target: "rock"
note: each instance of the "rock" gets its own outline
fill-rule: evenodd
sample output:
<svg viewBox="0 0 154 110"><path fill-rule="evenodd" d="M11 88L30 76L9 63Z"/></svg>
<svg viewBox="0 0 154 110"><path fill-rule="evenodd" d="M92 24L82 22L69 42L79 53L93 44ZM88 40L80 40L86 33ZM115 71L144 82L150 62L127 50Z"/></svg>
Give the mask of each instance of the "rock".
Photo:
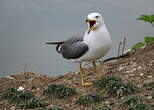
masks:
<svg viewBox="0 0 154 110"><path fill-rule="evenodd" d="M143 76L143 73L141 73L140 76Z"/></svg>
<svg viewBox="0 0 154 110"><path fill-rule="evenodd" d="M152 99L152 96L149 96L146 98L151 99Z"/></svg>
<svg viewBox="0 0 154 110"><path fill-rule="evenodd" d="M20 87L16 90L19 91L24 91L24 88L22 87Z"/></svg>
<svg viewBox="0 0 154 110"><path fill-rule="evenodd" d="M151 74L150 76L149 74L148 78L152 78Z"/></svg>

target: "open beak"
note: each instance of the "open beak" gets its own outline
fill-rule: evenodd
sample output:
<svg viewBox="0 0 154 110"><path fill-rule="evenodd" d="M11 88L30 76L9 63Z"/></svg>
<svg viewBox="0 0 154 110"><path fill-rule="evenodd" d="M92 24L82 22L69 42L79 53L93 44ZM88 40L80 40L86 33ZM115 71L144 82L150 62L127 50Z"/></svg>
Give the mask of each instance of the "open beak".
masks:
<svg viewBox="0 0 154 110"><path fill-rule="evenodd" d="M94 29L96 25L96 21L94 20L86 19L85 22L87 23L88 21L88 32L87 30L88 34L89 34L91 30L93 30Z"/></svg>

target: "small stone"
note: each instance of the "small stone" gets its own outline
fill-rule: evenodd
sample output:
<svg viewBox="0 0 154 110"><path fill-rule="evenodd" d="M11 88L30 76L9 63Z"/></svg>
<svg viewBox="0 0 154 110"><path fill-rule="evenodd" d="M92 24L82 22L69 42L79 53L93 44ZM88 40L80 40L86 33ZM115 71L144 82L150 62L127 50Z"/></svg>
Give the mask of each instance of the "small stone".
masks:
<svg viewBox="0 0 154 110"><path fill-rule="evenodd" d="M143 73L141 73L140 76L143 76Z"/></svg>
<svg viewBox="0 0 154 110"><path fill-rule="evenodd" d="M151 99L152 99L152 96L149 96L146 98Z"/></svg>
<svg viewBox="0 0 154 110"><path fill-rule="evenodd" d="M20 87L16 90L19 91L23 91L25 89L22 87Z"/></svg>
<svg viewBox="0 0 154 110"><path fill-rule="evenodd" d="M126 71L126 73L130 73L132 71Z"/></svg>
<svg viewBox="0 0 154 110"><path fill-rule="evenodd" d="M123 99L124 99L124 97L120 98Z"/></svg>
<svg viewBox="0 0 154 110"><path fill-rule="evenodd" d="M150 76L149 74L148 78L152 78L151 74Z"/></svg>
<svg viewBox="0 0 154 110"><path fill-rule="evenodd" d="M136 74L130 74L130 76L134 76Z"/></svg>
<svg viewBox="0 0 154 110"><path fill-rule="evenodd" d="M77 72L76 70L75 74L79 74L78 70Z"/></svg>
<svg viewBox="0 0 154 110"><path fill-rule="evenodd" d="M138 69L139 69L143 68L139 66Z"/></svg>

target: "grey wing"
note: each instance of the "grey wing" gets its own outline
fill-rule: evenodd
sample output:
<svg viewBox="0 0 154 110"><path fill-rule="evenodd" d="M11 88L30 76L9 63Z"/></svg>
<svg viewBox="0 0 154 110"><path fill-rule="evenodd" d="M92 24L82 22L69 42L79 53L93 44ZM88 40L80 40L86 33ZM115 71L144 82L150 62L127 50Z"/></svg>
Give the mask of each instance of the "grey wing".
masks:
<svg viewBox="0 0 154 110"><path fill-rule="evenodd" d="M61 53L62 54L64 58L69 59L75 59L79 58L87 52L89 48L88 49L88 45L83 42L83 37L85 36L81 35L83 36L79 35L81 36L77 35L79 36L74 36L69 39L62 44L60 49Z"/></svg>

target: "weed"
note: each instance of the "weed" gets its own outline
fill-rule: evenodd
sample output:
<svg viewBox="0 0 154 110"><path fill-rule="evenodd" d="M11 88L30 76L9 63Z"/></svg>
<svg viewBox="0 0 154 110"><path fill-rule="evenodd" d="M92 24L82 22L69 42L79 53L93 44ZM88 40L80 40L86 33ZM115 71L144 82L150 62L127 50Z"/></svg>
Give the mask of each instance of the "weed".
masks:
<svg viewBox="0 0 154 110"><path fill-rule="evenodd" d="M137 50L142 47L145 46L145 43L141 42L137 43L136 44L132 46L132 50L136 51Z"/></svg>
<svg viewBox="0 0 154 110"><path fill-rule="evenodd" d="M150 44L150 43L154 42L154 37L150 36L147 36L144 38L144 42L142 42L136 43L134 46L133 45L131 50L135 51L140 48L146 45L146 44ZM152 14L150 15L142 15L136 19L138 20L142 20L151 24L154 29L154 23L153 25L154 21L154 15Z"/></svg>
<svg viewBox="0 0 154 110"><path fill-rule="evenodd" d="M143 104L143 97L142 97L138 95L134 95L126 97L118 102L118 106L121 107L125 107L130 106L128 107L133 107L139 104Z"/></svg>
<svg viewBox="0 0 154 110"><path fill-rule="evenodd" d="M151 90L154 89L154 81L150 81L152 82L146 83L142 86L146 87L147 90Z"/></svg>
<svg viewBox="0 0 154 110"><path fill-rule="evenodd" d="M95 93L90 93L92 94L87 94L79 97L77 101L76 100L76 104L84 105L88 104L95 103L99 102L104 101L105 98L104 98L101 96Z"/></svg>
<svg viewBox="0 0 154 110"><path fill-rule="evenodd" d="M113 75L109 77L107 76L108 77L104 77L100 79L93 82L94 86L100 88L106 88L113 83L117 82L121 82L121 79L114 75Z"/></svg>
<svg viewBox="0 0 154 110"><path fill-rule="evenodd" d="M57 107L52 107L50 108L41 108L37 110L64 110L64 109Z"/></svg>
<svg viewBox="0 0 154 110"><path fill-rule="evenodd" d="M138 20L142 20L151 24L154 29L154 23L153 25L154 19L154 15L152 14L150 15L142 15L136 19Z"/></svg>
<svg viewBox="0 0 154 110"><path fill-rule="evenodd" d="M17 90L14 88L9 88L4 91L4 94L1 95L0 97L1 101L3 99L8 100L6 99L10 99L16 94Z"/></svg>
<svg viewBox="0 0 154 110"><path fill-rule="evenodd" d="M152 110L152 107L149 106L145 104L138 104L135 106L129 107L128 110Z"/></svg>
<svg viewBox="0 0 154 110"><path fill-rule="evenodd" d="M31 92L21 91L17 91L17 89L13 88L9 88L4 91L4 94L1 95L0 99L3 100L7 100L12 103L14 103L21 107L22 108L32 108L39 107L43 107L43 102L35 98L35 97Z"/></svg>
<svg viewBox="0 0 154 110"><path fill-rule="evenodd" d="M112 75L114 76L110 76L104 77L98 80L94 81L94 86L101 89L106 89L108 94L112 96L117 96L121 95L134 94L139 92L139 89L134 85L130 83L124 83L119 77Z"/></svg>
<svg viewBox="0 0 154 110"><path fill-rule="evenodd" d="M110 107L106 106L99 106L94 109L91 110L112 110Z"/></svg>
<svg viewBox="0 0 154 110"><path fill-rule="evenodd" d="M23 91L17 91L17 89L13 88L10 88L6 89L4 93L1 97L1 99L9 100L10 102L15 103L25 102L34 97L34 95L32 93Z"/></svg>
<svg viewBox="0 0 154 110"><path fill-rule="evenodd" d="M76 89L72 88L66 87L63 85L59 85L53 84L51 85L50 85L45 89L43 94L50 97L60 98L64 98L66 96L72 96L77 94Z"/></svg>
<svg viewBox="0 0 154 110"><path fill-rule="evenodd" d="M32 108L43 107L44 105L44 103L38 99L34 98L31 99L24 103L20 104L20 107L23 108Z"/></svg>
<svg viewBox="0 0 154 110"><path fill-rule="evenodd" d="M144 41L146 44L150 44L150 43L154 42L154 37L150 36L146 36L144 39Z"/></svg>

